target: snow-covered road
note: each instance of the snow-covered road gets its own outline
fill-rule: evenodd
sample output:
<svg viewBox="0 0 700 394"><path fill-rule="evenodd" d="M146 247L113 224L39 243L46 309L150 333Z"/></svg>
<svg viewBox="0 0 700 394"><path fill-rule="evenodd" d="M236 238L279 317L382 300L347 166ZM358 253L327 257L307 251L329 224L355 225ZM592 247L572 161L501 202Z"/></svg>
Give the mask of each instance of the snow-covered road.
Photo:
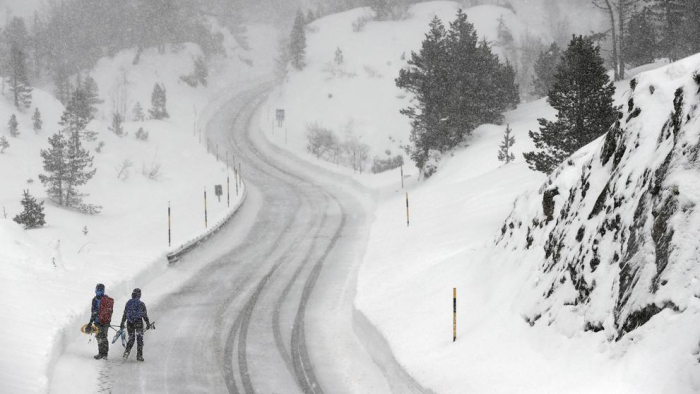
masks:
<svg viewBox="0 0 700 394"><path fill-rule="evenodd" d="M148 304L151 320L157 322L157 330L146 333L145 362L121 361L122 346L112 345L109 360L101 363L90 358L95 343L86 346L84 336L74 339L57 365L52 383L52 392L74 392L93 387L103 392L143 392L318 393L322 392L349 393L389 392L389 386L381 368L375 364L354 332L352 320L357 271L366 245L374 199L355 185L293 158L268 144L255 122L255 114L269 87L263 86L248 91L228 101L210 120L207 132L222 154L226 149L242 162L242 172L248 188L248 199L236 216L206 244L183 258L162 277L145 286L143 300ZM114 323L120 319L124 300L116 300ZM149 292L160 301L149 304Z"/></svg>

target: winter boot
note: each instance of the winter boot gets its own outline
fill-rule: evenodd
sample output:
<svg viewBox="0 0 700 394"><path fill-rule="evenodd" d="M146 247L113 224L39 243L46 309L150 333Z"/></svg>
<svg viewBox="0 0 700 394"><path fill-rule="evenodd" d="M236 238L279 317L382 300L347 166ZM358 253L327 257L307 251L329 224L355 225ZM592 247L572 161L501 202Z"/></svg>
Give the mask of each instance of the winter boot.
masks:
<svg viewBox="0 0 700 394"><path fill-rule="evenodd" d="M94 359L98 360L103 359L107 359L107 354L98 354L94 356Z"/></svg>
<svg viewBox="0 0 700 394"><path fill-rule="evenodd" d="M143 346L137 346L137 360L142 362L144 361L143 354Z"/></svg>
<svg viewBox="0 0 700 394"><path fill-rule="evenodd" d="M124 354L123 355L123 359L126 361L128 359L130 352L129 350L125 350Z"/></svg>

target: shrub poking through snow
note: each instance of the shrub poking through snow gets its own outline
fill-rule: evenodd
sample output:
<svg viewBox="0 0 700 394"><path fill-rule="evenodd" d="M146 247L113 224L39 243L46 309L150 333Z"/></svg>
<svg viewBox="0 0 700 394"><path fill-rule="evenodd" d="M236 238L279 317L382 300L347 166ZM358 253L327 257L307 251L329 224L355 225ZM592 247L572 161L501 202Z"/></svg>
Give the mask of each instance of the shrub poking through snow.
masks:
<svg viewBox="0 0 700 394"><path fill-rule="evenodd" d="M13 114L8 122L8 130L10 135L15 138L19 136L18 124L17 119L15 114Z"/></svg>
<svg viewBox="0 0 700 394"><path fill-rule="evenodd" d="M342 50L338 47L335 52L335 56L334 60L337 65L342 65L344 62L344 56Z"/></svg>
<svg viewBox="0 0 700 394"><path fill-rule="evenodd" d="M372 173L380 173L391 170L395 169L403 165L404 163L403 157L401 155L397 155L397 156L384 159L377 157L374 158L373 164L371 169Z"/></svg>
<svg viewBox="0 0 700 394"><path fill-rule="evenodd" d="M149 137L149 133L142 128L144 127L140 127L136 133L135 136L138 140L145 141L147 141Z"/></svg>
<svg viewBox="0 0 700 394"><path fill-rule="evenodd" d="M307 150L317 158L330 161L334 153L339 150L339 140L332 130L326 128L315 123L306 126L307 130L306 136L307 138Z"/></svg>
<svg viewBox="0 0 700 394"><path fill-rule="evenodd" d="M13 218L15 222L21 225L26 229L31 229L41 227L45 225L45 216L44 212L43 201L41 203L37 203L36 199L30 195L28 190L23 190L23 198L21 203L24 208L22 212Z"/></svg>
<svg viewBox="0 0 700 394"><path fill-rule="evenodd" d="M128 134L124 132L123 122L124 120L122 115L120 113L116 112L113 114L112 125L109 129L111 131L116 135L120 137L124 137Z"/></svg>
<svg viewBox="0 0 700 394"><path fill-rule="evenodd" d="M370 17L366 16L362 16L358 18L352 23L352 28L353 32L358 33L363 31L366 25L371 19Z"/></svg>
<svg viewBox="0 0 700 394"><path fill-rule="evenodd" d="M166 90L164 86L156 83L153 90L151 98L152 106L149 112L152 119L159 120L170 118L166 108L167 102Z"/></svg>
<svg viewBox="0 0 700 394"><path fill-rule="evenodd" d="M0 154L4 153L4 152L10 145L6 137L5 136L1 136L0 139Z"/></svg>
<svg viewBox="0 0 700 394"><path fill-rule="evenodd" d="M498 160L507 164L514 160L515 157L511 149L515 142L514 136L511 136L512 129L511 129L508 124L504 132L504 138L499 147Z"/></svg>
<svg viewBox="0 0 700 394"><path fill-rule="evenodd" d="M149 165L143 164L142 167L142 175L146 176L149 180L159 181L162 177L162 173L161 164L153 162Z"/></svg>
<svg viewBox="0 0 700 394"><path fill-rule="evenodd" d="M37 132L41 130L43 125L43 120L42 122L41 114L38 108L35 108L35 111L32 117L33 123L33 128L35 132Z"/></svg>
<svg viewBox="0 0 700 394"><path fill-rule="evenodd" d="M133 167L133 163L134 162L129 159L125 159L121 164L120 166L114 168L117 172L117 179L121 180L125 180L129 178L131 169Z"/></svg>

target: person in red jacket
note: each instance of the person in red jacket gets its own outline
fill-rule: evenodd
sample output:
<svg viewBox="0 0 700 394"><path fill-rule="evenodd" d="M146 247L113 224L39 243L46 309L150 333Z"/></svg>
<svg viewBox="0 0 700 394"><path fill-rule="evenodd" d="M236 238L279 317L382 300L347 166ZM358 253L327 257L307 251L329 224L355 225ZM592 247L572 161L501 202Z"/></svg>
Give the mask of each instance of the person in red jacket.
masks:
<svg viewBox="0 0 700 394"><path fill-rule="evenodd" d="M92 331L92 324L94 323L98 330L96 336L98 348L98 354L93 357L98 360L107 358L109 349L109 343L107 336L111 321L112 307L112 299L105 294L105 285L100 283L96 285L95 292L95 296L92 300L91 317L86 329L86 333Z"/></svg>
<svg viewBox="0 0 700 394"><path fill-rule="evenodd" d="M125 321L129 338L128 339L125 351L123 355L124 361L128 358L135 341L137 342L137 361L144 361L143 354L143 347L144 321L146 324L146 329L150 329L151 325L147 313L146 305L140 300L141 294L141 290L137 288L132 291L132 298L126 303L124 313L121 322L120 329L124 331Z"/></svg>

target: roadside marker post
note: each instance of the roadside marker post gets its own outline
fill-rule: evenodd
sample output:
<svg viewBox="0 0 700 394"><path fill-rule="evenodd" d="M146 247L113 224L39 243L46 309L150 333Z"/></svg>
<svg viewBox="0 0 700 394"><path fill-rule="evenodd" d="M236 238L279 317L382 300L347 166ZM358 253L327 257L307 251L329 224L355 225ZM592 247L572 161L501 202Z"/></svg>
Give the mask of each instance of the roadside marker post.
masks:
<svg viewBox="0 0 700 394"><path fill-rule="evenodd" d="M406 209L407 223L407 227L410 226L410 222L409 207L409 197L407 192L406 195Z"/></svg>
<svg viewBox="0 0 700 394"><path fill-rule="evenodd" d="M171 204L169 200L168 205L168 212L167 210L168 216L168 245L170 248L171 244Z"/></svg>
<svg viewBox="0 0 700 394"><path fill-rule="evenodd" d="M400 168L401 180L401 184L403 190L404 187L404 178L403 167L401 164Z"/></svg>
<svg viewBox="0 0 700 394"><path fill-rule="evenodd" d="M457 302L457 293L456 288L453 288L453 342L457 341L456 340L457 334L457 308L456 310Z"/></svg>
<svg viewBox="0 0 700 394"><path fill-rule="evenodd" d="M230 177L227 173L227 207L230 207L230 181L229 179Z"/></svg>
<svg viewBox="0 0 700 394"><path fill-rule="evenodd" d="M207 197L206 186L204 189L204 216L205 228L208 228L208 220L207 201Z"/></svg>

